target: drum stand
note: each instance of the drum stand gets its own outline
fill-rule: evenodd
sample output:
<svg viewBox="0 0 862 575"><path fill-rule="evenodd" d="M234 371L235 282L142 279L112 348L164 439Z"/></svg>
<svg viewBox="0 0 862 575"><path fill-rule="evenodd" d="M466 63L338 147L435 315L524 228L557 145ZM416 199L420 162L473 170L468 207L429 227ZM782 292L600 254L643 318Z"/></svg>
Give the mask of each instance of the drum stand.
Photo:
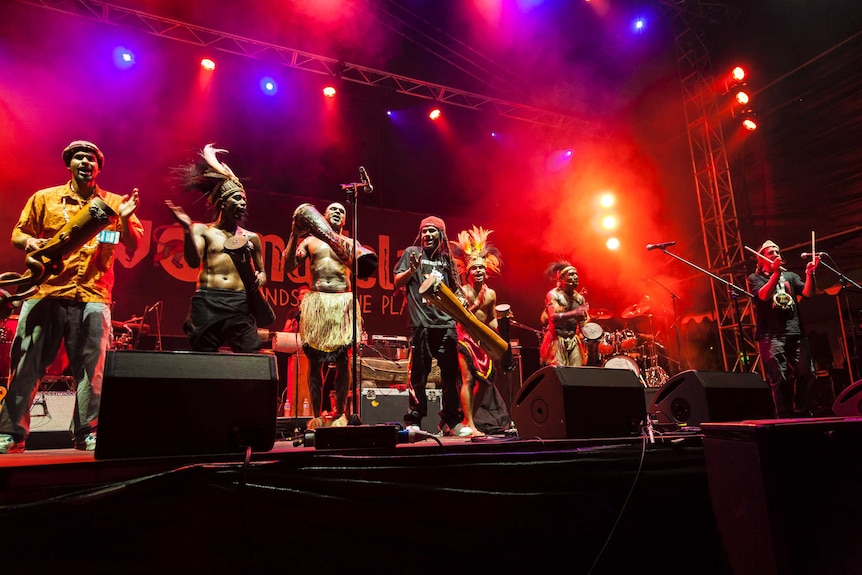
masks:
<svg viewBox="0 0 862 575"><path fill-rule="evenodd" d="M669 377L666 371L659 364L655 338L655 332L652 314L649 314L650 336L650 342L644 345L644 369L643 380L646 387L661 387L668 381Z"/></svg>
<svg viewBox="0 0 862 575"><path fill-rule="evenodd" d="M679 327L679 321L677 307L677 302L680 298L676 294L661 283L653 278L650 278L654 283L666 291L670 295L672 303L673 317L674 322L672 326L675 332L677 348L677 355L681 360L683 357ZM689 359L686 356L686 362L690 367L691 363Z"/></svg>
<svg viewBox="0 0 862 575"><path fill-rule="evenodd" d="M299 418L299 412L302 407L299 401L300 360L299 355L302 351L298 348L294 354L294 402L290 407L293 413L292 420L293 431L292 436L295 437L300 437ZM287 385L285 388L285 398L289 398L289 391ZM288 362L289 364L290 358L289 357Z"/></svg>

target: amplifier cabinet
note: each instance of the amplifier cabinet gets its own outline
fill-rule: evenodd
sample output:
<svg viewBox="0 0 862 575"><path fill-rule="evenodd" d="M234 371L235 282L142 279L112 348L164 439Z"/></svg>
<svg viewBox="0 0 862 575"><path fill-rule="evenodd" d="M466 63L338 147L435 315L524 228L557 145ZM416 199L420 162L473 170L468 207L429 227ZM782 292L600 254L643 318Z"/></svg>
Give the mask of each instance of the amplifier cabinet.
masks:
<svg viewBox="0 0 862 575"><path fill-rule="evenodd" d="M408 411L409 401L409 392L400 390L396 388L363 388L360 409L360 417L363 424L375 424L396 423L404 425L403 418ZM439 421L438 412L442 410L442 391L437 389L425 389L428 397L428 416L422 419L421 429L430 433L434 433L438 431L437 425Z"/></svg>

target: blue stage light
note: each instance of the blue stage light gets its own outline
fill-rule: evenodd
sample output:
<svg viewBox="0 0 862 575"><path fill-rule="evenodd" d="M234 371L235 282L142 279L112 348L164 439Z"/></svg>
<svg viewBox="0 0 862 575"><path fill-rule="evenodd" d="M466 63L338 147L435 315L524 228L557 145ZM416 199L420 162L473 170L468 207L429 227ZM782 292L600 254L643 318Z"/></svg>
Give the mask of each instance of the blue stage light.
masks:
<svg viewBox="0 0 862 575"><path fill-rule="evenodd" d="M260 82L260 87L264 94L271 96L276 94L278 91L278 86L274 79L270 77L263 77Z"/></svg>

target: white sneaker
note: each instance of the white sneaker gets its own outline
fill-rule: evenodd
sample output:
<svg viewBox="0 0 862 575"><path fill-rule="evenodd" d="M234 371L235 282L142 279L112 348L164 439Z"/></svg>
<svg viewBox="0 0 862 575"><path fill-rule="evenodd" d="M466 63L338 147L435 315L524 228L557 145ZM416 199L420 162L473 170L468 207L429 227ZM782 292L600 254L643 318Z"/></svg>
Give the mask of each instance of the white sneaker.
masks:
<svg viewBox="0 0 862 575"><path fill-rule="evenodd" d="M0 454L15 453L19 453L25 450L24 442L16 442L12 436L7 434L0 434Z"/></svg>
<svg viewBox="0 0 862 575"><path fill-rule="evenodd" d="M77 450L88 451L95 451L97 439L97 435L94 433L90 433L81 441L76 441L73 447Z"/></svg>

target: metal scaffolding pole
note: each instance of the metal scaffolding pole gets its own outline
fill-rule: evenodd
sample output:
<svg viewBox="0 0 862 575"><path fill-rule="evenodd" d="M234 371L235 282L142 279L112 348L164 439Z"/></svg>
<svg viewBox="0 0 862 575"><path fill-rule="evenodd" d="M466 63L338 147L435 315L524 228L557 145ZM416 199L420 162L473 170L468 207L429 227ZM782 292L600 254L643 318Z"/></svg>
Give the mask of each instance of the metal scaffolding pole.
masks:
<svg viewBox="0 0 862 575"><path fill-rule="evenodd" d="M719 97L715 92L709 52L703 40L704 27L728 20L728 7L719 2L700 0L673 1L665 0L664 4L674 10L678 62L690 151L700 214L707 268L731 284L747 289L746 258L740 232L720 114ZM758 348L754 339L755 323L753 301L720 283L711 282L713 303L724 366L726 371L756 371L760 363Z"/></svg>

